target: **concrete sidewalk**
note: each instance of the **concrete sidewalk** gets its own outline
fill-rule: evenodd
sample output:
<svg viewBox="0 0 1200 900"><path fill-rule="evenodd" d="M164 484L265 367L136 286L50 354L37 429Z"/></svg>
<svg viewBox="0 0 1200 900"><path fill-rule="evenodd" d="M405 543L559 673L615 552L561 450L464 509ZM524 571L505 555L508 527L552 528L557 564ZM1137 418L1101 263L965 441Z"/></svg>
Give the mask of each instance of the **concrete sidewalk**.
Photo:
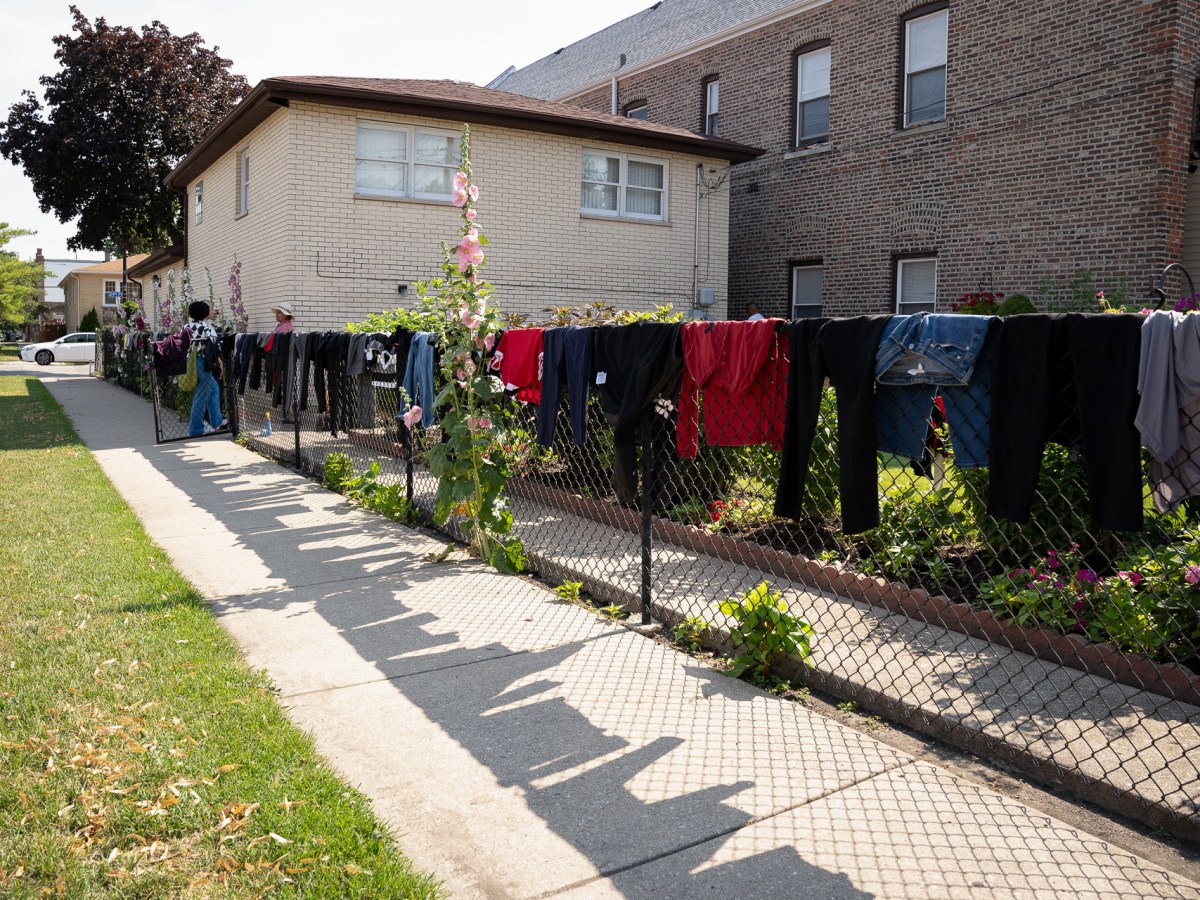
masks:
<svg viewBox="0 0 1200 900"><path fill-rule="evenodd" d="M41 376L151 536L203 592L254 666L269 670L293 719L312 733L335 767L370 797L416 865L443 877L455 897L628 897L661 898L1200 897L1200 884L792 702L781 701L582 609L561 603L534 581L500 576L458 554L438 565L425 560L445 542L357 509L314 483L222 438L155 447L150 405L75 368L32 369L4 363L0 373Z"/></svg>

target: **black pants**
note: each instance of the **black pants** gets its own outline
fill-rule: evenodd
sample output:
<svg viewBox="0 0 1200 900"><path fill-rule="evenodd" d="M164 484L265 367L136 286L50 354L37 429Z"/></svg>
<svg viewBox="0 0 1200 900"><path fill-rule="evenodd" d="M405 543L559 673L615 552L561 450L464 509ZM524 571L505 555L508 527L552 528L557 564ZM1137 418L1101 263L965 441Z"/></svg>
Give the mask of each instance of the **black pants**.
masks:
<svg viewBox="0 0 1200 900"><path fill-rule="evenodd" d="M807 472L819 415L821 394L826 377L835 389L837 402L842 530L849 535L871 529L879 524L875 410L875 359L880 336L890 316L862 316L843 319L803 319L789 324L789 365L785 435L774 514L794 519L801 519Z"/></svg>
<svg viewBox="0 0 1200 900"><path fill-rule="evenodd" d="M536 420L538 441L544 448L553 446L562 380L565 374L573 442L581 447L586 441L588 399L593 376L593 328L576 326L546 329L543 334L543 368L541 400L537 410Z"/></svg>
<svg viewBox="0 0 1200 900"><path fill-rule="evenodd" d="M1029 521L1045 444L1050 440L1068 447L1082 444L1094 525L1113 530L1141 530L1143 522L1140 437L1134 423L1138 402L1137 386L1140 346L1140 316L1109 314L1017 315L1006 320L999 335L994 362L990 452L989 514L1021 523Z"/></svg>

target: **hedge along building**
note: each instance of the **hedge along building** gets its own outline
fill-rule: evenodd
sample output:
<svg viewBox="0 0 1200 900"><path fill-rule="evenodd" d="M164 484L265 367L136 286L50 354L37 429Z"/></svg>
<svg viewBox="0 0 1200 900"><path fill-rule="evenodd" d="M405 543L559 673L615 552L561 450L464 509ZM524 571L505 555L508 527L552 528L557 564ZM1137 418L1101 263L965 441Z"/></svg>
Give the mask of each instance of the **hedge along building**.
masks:
<svg viewBox="0 0 1200 900"><path fill-rule="evenodd" d="M710 318L725 315L728 259L728 170L760 152L720 138L449 81L303 77L265 79L168 175L167 184L187 194L186 260L191 272L227 273L235 257L242 261L242 290L252 330L273 326L272 305L292 303L298 328L339 328L372 312L416 304L414 282L440 275L441 241L456 240L460 212L450 202L461 124L470 123L473 176L481 192L479 223L490 241L485 277L494 284L502 310L538 316L549 305L580 305L598 300L638 310L669 302L678 309L691 307L699 294L711 295Z"/></svg>
<svg viewBox="0 0 1200 900"><path fill-rule="evenodd" d="M753 300L765 314L830 314L947 309L961 294L981 287L1033 293L1046 275L1065 282L1079 267L1094 272L1098 288L1128 278L1132 300L1144 294L1154 272L1181 258L1200 277L1200 175L1194 173L1199 19L1194 3L1183 0L1068 0L1051 3L878 0L763 0L732 4L706 0L665 0L644 11L491 83L500 89L612 111L766 148L763 156L732 171L730 296L735 315Z"/></svg>

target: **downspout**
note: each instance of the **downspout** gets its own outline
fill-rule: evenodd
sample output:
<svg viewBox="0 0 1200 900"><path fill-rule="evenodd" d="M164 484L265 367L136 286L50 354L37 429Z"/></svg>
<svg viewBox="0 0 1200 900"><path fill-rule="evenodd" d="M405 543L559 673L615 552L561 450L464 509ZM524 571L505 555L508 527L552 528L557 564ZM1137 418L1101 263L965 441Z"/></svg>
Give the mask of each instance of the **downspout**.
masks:
<svg viewBox="0 0 1200 900"><path fill-rule="evenodd" d="M696 169L695 202L694 233L692 303L695 310L700 308L698 289L698 276L700 245L700 210L703 164L697 162ZM707 319L707 310L705 310L703 318Z"/></svg>
<svg viewBox="0 0 1200 900"><path fill-rule="evenodd" d="M613 76L611 80L611 115L618 115L618 80L616 76Z"/></svg>

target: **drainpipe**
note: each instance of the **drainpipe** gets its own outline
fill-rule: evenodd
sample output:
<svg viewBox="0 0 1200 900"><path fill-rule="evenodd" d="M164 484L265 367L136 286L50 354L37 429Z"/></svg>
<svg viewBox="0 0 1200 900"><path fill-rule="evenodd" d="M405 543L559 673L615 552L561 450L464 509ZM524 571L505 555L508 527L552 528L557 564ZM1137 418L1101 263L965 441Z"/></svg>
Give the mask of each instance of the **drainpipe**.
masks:
<svg viewBox="0 0 1200 900"><path fill-rule="evenodd" d="M616 76L613 76L611 80L611 115L618 115L618 80Z"/></svg>
<svg viewBox="0 0 1200 900"><path fill-rule="evenodd" d="M692 302L694 310L699 308L698 281L698 276L700 245L700 210L703 164L697 162L696 169L695 202L694 233ZM705 316L707 320L707 311L705 311Z"/></svg>

